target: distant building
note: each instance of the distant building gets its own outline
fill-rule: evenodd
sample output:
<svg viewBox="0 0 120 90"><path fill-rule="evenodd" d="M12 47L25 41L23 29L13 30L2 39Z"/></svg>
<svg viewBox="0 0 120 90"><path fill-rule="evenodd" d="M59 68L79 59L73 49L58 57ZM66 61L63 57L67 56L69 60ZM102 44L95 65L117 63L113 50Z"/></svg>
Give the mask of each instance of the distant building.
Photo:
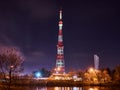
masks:
<svg viewBox="0 0 120 90"><path fill-rule="evenodd" d="M94 57L94 68L98 70L99 68L99 56L95 54Z"/></svg>

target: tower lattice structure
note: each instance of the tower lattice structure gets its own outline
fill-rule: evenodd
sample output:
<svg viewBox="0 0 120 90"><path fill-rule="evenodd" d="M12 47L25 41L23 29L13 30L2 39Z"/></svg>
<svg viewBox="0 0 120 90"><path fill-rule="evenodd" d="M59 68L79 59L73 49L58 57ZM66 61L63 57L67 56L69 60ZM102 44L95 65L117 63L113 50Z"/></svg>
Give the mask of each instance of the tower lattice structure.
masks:
<svg viewBox="0 0 120 90"><path fill-rule="evenodd" d="M63 28L62 14L62 10L60 10L59 15L59 20L60 18L59 23L59 27L58 38L57 51L56 65L55 72L57 74L64 74L65 73L65 69L64 56L64 50L63 39L62 26Z"/></svg>

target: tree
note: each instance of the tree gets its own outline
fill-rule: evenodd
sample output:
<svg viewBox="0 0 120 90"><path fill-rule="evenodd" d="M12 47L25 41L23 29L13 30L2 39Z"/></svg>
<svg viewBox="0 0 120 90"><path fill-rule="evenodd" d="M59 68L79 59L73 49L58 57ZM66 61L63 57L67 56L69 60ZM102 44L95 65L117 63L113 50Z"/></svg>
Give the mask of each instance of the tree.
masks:
<svg viewBox="0 0 120 90"><path fill-rule="evenodd" d="M101 76L101 71L99 70L97 70L91 67L92 68L89 68L86 72L85 70L84 77L84 82L90 83L97 84L101 82L102 74Z"/></svg>
<svg viewBox="0 0 120 90"><path fill-rule="evenodd" d="M116 65L113 75L113 79L116 83L120 83L120 65L118 65L117 67Z"/></svg>
<svg viewBox="0 0 120 90"><path fill-rule="evenodd" d="M78 76L79 77L83 78L84 74L85 73L81 70L78 70L76 73Z"/></svg>
<svg viewBox="0 0 120 90"><path fill-rule="evenodd" d="M44 68L39 69L38 71L34 71L32 72L33 76L34 77L38 78L43 77L49 77L51 75L51 71L48 70Z"/></svg>
<svg viewBox="0 0 120 90"><path fill-rule="evenodd" d="M92 67L88 69L88 72L91 84L92 83L98 83L97 71L93 68Z"/></svg>
<svg viewBox="0 0 120 90"><path fill-rule="evenodd" d="M42 77L49 77L51 74L52 73L48 70L44 68L41 68L40 71L42 73Z"/></svg>
<svg viewBox="0 0 120 90"><path fill-rule="evenodd" d="M111 82L112 78L111 77L111 72L109 68L106 68L100 71L102 71L101 75L102 73L102 78L101 79L102 81L100 82L105 83Z"/></svg>
<svg viewBox="0 0 120 90"><path fill-rule="evenodd" d="M14 47L2 47L2 49L0 49L0 73L2 73L3 79L3 81L8 82L8 86L9 90L10 88L14 74L16 74L22 71L23 69L22 64L23 66L24 59L22 54L18 48Z"/></svg>

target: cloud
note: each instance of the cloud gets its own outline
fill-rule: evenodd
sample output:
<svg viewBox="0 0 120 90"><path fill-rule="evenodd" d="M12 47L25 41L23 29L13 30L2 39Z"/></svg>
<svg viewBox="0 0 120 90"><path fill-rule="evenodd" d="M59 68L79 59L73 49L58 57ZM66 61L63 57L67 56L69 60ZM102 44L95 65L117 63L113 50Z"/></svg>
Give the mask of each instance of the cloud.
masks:
<svg viewBox="0 0 120 90"><path fill-rule="evenodd" d="M24 13L28 13L30 18L44 20L50 18L54 15L53 13L55 8L55 4L51 2L53 1L49 0L30 0L26 1L22 0L20 0L16 3L18 4L18 8L22 11L24 11Z"/></svg>
<svg viewBox="0 0 120 90"><path fill-rule="evenodd" d="M76 60L85 59L89 57L88 53L71 53L71 54L67 56L70 58Z"/></svg>
<svg viewBox="0 0 120 90"><path fill-rule="evenodd" d="M13 43L11 39L7 36L4 34L0 33L0 45L3 45L8 46L13 45Z"/></svg>
<svg viewBox="0 0 120 90"><path fill-rule="evenodd" d="M75 52L65 55L65 60L66 66L68 69L72 67L77 68L75 69L79 68L83 69L87 67L92 65L93 64L93 60L92 56L88 53L76 52Z"/></svg>
<svg viewBox="0 0 120 90"><path fill-rule="evenodd" d="M34 56L38 56L41 57L45 56L45 53L40 51L33 51L35 52L31 52L30 55Z"/></svg>
<svg viewBox="0 0 120 90"><path fill-rule="evenodd" d="M40 51L29 51L27 55L26 54L26 59L24 64L25 66L26 67L35 68L39 67L44 66L46 65L47 57L47 56L44 52Z"/></svg>
<svg viewBox="0 0 120 90"><path fill-rule="evenodd" d="M14 40L8 36L5 34L4 35L1 31L0 36L0 49L9 48L7 49L12 48L16 48L18 50L23 54L24 53L20 51L23 50L21 49L23 48L15 44L17 43L12 41Z"/></svg>
<svg viewBox="0 0 120 90"><path fill-rule="evenodd" d="M44 52L40 51L30 51L26 53L26 56L27 62L31 63L29 62L33 62L34 59L36 61L33 63L38 62L42 60L43 60L43 62L46 57L47 56Z"/></svg>

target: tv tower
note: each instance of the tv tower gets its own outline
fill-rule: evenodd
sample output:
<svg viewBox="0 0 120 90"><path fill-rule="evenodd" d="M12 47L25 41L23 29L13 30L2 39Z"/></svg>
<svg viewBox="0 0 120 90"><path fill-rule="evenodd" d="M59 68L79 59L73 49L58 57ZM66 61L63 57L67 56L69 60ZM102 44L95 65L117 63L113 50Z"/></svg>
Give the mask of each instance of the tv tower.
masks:
<svg viewBox="0 0 120 90"><path fill-rule="evenodd" d="M58 74L64 74L65 73L65 69L64 56L64 50L63 39L62 28L63 24L62 17L62 10L60 10L59 15L59 20L60 18L59 23L59 27L58 38L57 51L57 55L56 64L55 73Z"/></svg>

